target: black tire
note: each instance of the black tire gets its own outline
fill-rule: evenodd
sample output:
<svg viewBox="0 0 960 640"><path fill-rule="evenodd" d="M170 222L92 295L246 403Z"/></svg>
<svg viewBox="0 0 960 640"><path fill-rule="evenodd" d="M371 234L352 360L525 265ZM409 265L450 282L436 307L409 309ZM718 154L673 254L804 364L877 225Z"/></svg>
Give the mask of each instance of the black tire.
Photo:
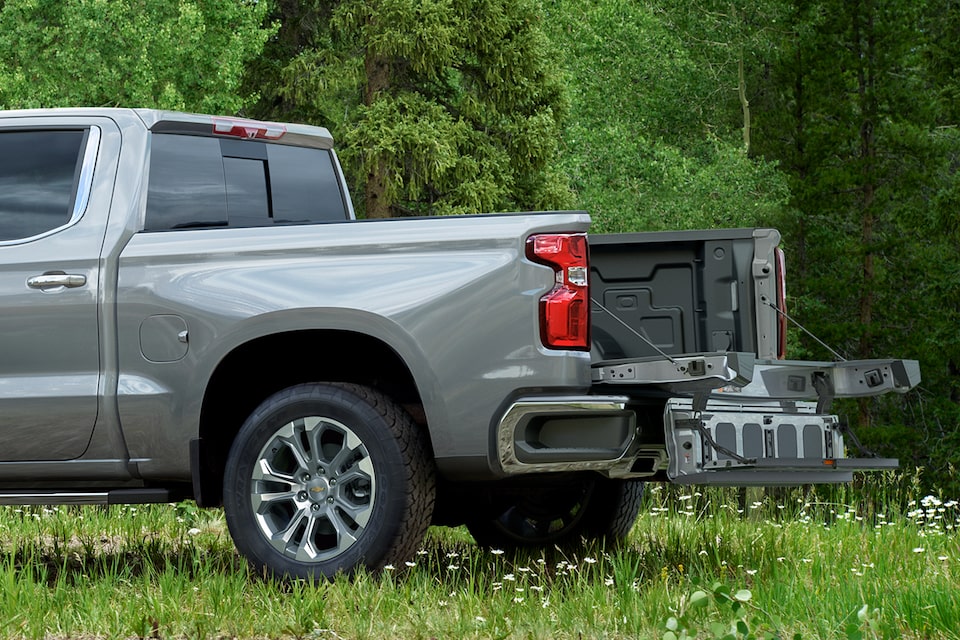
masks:
<svg viewBox="0 0 960 640"><path fill-rule="evenodd" d="M577 476L558 478L552 484L535 486L519 490L506 492L505 496L494 497L487 513L466 522L468 529L479 545L492 548L509 549L575 545L584 541L601 540L609 547L616 547L625 542L639 512L643 493L643 483L636 480L615 480L594 476Z"/></svg>
<svg viewBox="0 0 960 640"><path fill-rule="evenodd" d="M293 386L269 397L247 418L230 450L224 480L224 508L228 527L237 547L257 573L273 579L329 579L340 573L350 575L361 568L376 572L391 563L402 562L416 553L431 520L435 497L435 471L426 436L402 409L381 393L359 385L314 383Z"/></svg>

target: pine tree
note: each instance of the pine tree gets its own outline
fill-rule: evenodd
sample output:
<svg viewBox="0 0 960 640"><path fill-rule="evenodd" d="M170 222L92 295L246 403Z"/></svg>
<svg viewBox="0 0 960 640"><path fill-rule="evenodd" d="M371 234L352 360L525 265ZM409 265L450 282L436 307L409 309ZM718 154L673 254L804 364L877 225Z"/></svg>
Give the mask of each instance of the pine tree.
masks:
<svg viewBox="0 0 960 640"><path fill-rule="evenodd" d="M280 41L287 44L271 50L282 69L279 84L267 89L256 113L264 116L291 115L331 128L359 204L368 217L554 208L570 205L571 195L562 175L552 167L557 154L564 103L560 78L551 49L541 29L539 5L532 1L402 0L344 1L281 9Z"/></svg>

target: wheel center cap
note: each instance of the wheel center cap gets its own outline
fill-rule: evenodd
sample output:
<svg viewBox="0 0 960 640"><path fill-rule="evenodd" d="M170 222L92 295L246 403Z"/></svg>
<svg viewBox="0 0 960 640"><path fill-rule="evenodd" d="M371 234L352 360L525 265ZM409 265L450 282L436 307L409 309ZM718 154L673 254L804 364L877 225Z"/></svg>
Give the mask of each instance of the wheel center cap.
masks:
<svg viewBox="0 0 960 640"><path fill-rule="evenodd" d="M329 483L325 478L318 478L307 483L306 490L310 501L319 503L321 502L325 502L328 497L332 495Z"/></svg>

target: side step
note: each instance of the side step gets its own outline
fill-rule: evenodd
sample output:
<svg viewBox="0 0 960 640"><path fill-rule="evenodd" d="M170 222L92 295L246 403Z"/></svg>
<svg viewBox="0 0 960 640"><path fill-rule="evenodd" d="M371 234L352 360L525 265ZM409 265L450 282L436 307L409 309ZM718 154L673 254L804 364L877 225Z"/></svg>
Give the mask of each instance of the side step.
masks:
<svg viewBox="0 0 960 640"><path fill-rule="evenodd" d="M102 491L87 491L77 492L52 490L48 491L6 491L0 492L0 505L100 505L165 503L176 502L182 499L181 495L166 488L126 488Z"/></svg>

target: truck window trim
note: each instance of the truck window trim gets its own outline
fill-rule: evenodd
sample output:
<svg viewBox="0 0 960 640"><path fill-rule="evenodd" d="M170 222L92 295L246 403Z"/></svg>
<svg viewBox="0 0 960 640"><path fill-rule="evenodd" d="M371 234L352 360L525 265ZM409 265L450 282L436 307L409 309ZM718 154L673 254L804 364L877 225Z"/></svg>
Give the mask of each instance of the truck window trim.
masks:
<svg viewBox="0 0 960 640"><path fill-rule="evenodd" d="M87 129L85 140L82 144L84 148L82 159L76 179L74 193L74 204L70 220L66 226L76 223L84 214L89 203L91 193L96 160L98 153L101 134L99 127L93 125Z"/></svg>
<svg viewBox="0 0 960 640"><path fill-rule="evenodd" d="M78 162L75 170L71 200L68 206L70 216L66 223L38 234L22 238L6 240L0 240L0 247L18 245L36 241L60 232L78 223L82 218L88 206L92 187L101 136L101 129L95 125L80 127L52 127L4 128L2 132L20 132L25 133L51 131L79 131L83 132L78 155Z"/></svg>

